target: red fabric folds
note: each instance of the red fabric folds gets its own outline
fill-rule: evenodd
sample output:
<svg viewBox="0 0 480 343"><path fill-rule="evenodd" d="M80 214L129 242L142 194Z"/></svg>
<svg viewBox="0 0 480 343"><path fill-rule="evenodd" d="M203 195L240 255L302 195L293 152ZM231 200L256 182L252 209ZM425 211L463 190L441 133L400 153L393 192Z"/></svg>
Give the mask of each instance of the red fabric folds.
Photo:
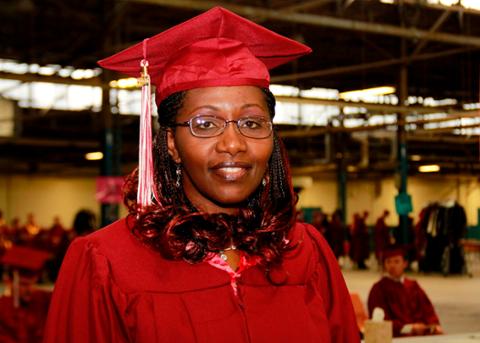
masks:
<svg viewBox="0 0 480 343"><path fill-rule="evenodd" d="M205 262L194 265L181 261L168 261L136 241L123 220L93 234L75 241L66 256L54 293L46 328L45 343L60 342L210 342L327 342L344 343L359 342L355 319L349 295L336 261L322 237L312 227L297 223L293 233L294 241L300 242L297 248L286 255L283 271L288 277L285 284L278 286L269 283L262 268L254 266L243 271L237 279L238 295L234 295L229 274Z"/></svg>

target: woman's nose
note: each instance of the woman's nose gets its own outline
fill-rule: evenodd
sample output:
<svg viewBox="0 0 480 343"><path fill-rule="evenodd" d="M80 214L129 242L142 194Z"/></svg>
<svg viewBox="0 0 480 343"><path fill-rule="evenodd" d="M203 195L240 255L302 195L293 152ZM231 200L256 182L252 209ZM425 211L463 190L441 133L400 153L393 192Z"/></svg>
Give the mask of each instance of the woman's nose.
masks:
<svg viewBox="0 0 480 343"><path fill-rule="evenodd" d="M218 136L217 151L221 152L225 152L230 154L235 155L240 152L246 151L247 147L246 137L241 134L239 130L236 122L231 121L227 122L226 126L222 134Z"/></svg>

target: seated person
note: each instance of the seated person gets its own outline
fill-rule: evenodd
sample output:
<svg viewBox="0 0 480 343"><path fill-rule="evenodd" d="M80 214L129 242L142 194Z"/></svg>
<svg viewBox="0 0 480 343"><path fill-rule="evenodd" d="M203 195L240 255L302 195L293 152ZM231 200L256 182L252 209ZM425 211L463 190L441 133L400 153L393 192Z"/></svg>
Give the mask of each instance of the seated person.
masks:
<svg viewBox="0 0 480 343"><path fill-rule="evenodd" d="M7 250L4 255L0 258L0 262L5 268L4 280L6 285L4 294L0 296L0 342L5 343L33 343L42 341L46 317L51 296L51 292L38 289L35 286L43 269L45 262L49 257L48 253L28 247L13 246Z"/></svg>
<svg viewBox="0 0 480 343"><path fill-rule="evenodd" d="M442 334L443 332L432 304L426 294L416 281L405 277L404 272L408 264L402 249L394 249L392 248L385 251L383 257L383 265L385 273L381 280L374 284L370 292L368 299L368 311L371 318L374 308L379 307L385 312L385 320L391 320L393 323L393 334L395 337L408 335L419 335Z"/></svg>

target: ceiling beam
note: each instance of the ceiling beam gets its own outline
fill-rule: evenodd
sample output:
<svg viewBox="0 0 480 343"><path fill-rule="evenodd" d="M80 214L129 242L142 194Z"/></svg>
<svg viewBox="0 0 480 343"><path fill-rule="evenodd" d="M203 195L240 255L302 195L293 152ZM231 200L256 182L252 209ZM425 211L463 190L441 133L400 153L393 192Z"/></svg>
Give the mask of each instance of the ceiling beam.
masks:
<svg viewBox="0 0 480 343"><path fill-rule="evenodd" d="M76 85L93 86L103 86L99 77L95 77L87 79L82 79L78 80L71 78L65 78L58 76L53 75L49 76L29 73L23 74L10 73L6 72L0 71L0 79L16 80L22 82L44 82L60 84Z"/></svg>
<svg viewBox="0 0 480 343"><path fill-rule="evenodd" d="M443 12L432 26L429 31L431 33L436 32L449 16L451 12L448 9ZM424 47L427 43L429 41L425 40L420 40L415 48L415 49L410 55L411 58L417 55Z"/></svg>
<svg viewBox="0 0 480 343"><path fill-rule="evenodd" d="M304 1L297 4L296 4L281 8L280 10L284 12L298 12L307 10L318 7L319 6L324 5L331 2L330 0L313 0L309 1Z"/></svg>
<svg viewBox="0 0 480 343"><path fill-rule="evenodd" d="M449 111L452 107L433 107L411 106L405 106L382 104L377 104L358 102L350 102L339 100L334 100L307 98L280 96L276 96L277 101L301 104L309 104L329 106L336 106L340 108L349 107L357 107L366 108L367 110L379 113L418 113L420 114L435 113L439 111ZM100 87L101 83L100 78L97 77L89 79L75 80L70 78L64 78L56 76L46 76L35 74L17 74L2 72L0 72L0 79L5 79L16 80L22 82L44 82L74 85L96 86Z"/></svg>
<svg viewBox="0 0 480 343"><path fill-rule="evenodd" d="M427 1L423 0L397 0L397 2L402 2L400 3L407 4L417 6L422 6L422 7L434 9L442 11L443 10L455 11L461 13L467 13L476 15L480 15L480 11L472 8L467 8L462 6L456 5L448 6L439 4L429 3Z"/></svg>
<svg viewBox="0 0 480 343"><path fill-rule="evenodd" d="M477 50L477 48L459 48L438 52L430 53L414 56L376 61L347 66L343 66L319 70L275 76L271 77L271 83L309 78L329 76L349 73L373 69L414 62L424 60L439 58L457 54L465 53L471 51Z"/></svg>
<svg viewBox="0 0 480 343"><path fill-rule="evenodd" d="M276 100L280 102L315 105L334 106L341 108L348 107L355 107L366 108L367 110L379 113L405 113L409 114L414 113L422 114L435 113L449 111L452 107L437 107L415 106L392 105L360 102L352 102L340 100L334 100L298 97L280 96L275 96Z"/></svg>
<svg viewBox="0 0 480 343"><path fill-rule="evenodd" d="M126 1L144 3L169 7L182 8L198 10L206 10L219 5L229 9L241 15L252 17L261 17L271 19L310 25L328 27L343 30L361 31L374 34L387 35L409 38L413 40L430 40L457 45L463 45L480 47L480 38L478 37L456 34L433 32L411 28L404 28L392 25L374 23L327 16L302 13L288 12L264 8L231 4L214 1L192 0L122 0Z"/></svg>
<svg viewBox="0 0 480 343"><path fill-rule="evenodd" d="M273 76L271 78L271 83L279 83L292 80L296 80L308 78L322 77L350 73L402 64L444 57L478 50L475 48L470 48L459 48L438 52L430 53L402 58L390 59L364 63L353 65L337 67L313 71ZM89 86L101 86L101 80L96 78L77 80L70 78L62 78L58 76L47 76L36 74L17 74L0 71L0 79L5 79L16 80L24 82L46 82L66 84L84 85ZM116 50L132 45L134 43L129 43Z"/></svg>
<svg viewBox="0 0 480 343"><path fill-rule="evenodd" d="M393 123L389 123L374 125L370 125L351 127L335 127L331 126L315 127L308 127L304 129L285 130L279 131L279 135L283 138L313 137L329 133L348 132L364 132L380 130L384 130L388 127L396 126L397 122ZM479 114L479 110L474 111L470 111L454 114L444 118L426 119L417 119L406 122L406 124L413 125L411 124L420 125L428 123L436 123L445 122L453 120L458 120L462 118L476 118ZM455 129L477 128L479 123L463 125L460 121L457 125L443 128L423 129L416 129L408 132L423 133L429 133L450 132Z"/></svg>
<svg viewBox="0 0 480 343"><path fill-rule="evenodd" d="M469 136L454 136L456 137L450 136L433 135L430 133L422 134L418 132L407 132L407 138L409 142L432 142L454 144L475 144L480 142L479 137Z"/></svg>
<svg viewBox="0 0 480 343"><path fill-rule="evenodd" d="M447 127L443 127L428 129L416 129L415 132L420 132L425 133L429 132L434 133L447 133L453 131L451 130L460 129L474 129L479 128L479 123L470 124L466 125L462 125L461 123L457 124L458 125Z"/></svg>
<svg viewBox="0 0 480 343"><path fill-rule="evenodd" d="M27 138L8 138L0 137L0 145L24 146L29 147L33 146L37 147L42 147L46 148L51 147L67 147L83 149L99 149L101 144L97 141L76 140L76 139L69 140L55 139Z"/></svg>

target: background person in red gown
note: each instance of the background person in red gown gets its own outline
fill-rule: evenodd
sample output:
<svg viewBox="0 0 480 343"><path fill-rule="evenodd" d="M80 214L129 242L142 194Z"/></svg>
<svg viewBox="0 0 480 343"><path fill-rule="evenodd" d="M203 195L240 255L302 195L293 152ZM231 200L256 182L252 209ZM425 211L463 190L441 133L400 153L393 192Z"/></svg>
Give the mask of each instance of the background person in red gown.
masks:
<svg viewBox="0 0 480 343"><path fill-rule="evenodd" d="M357 268L362 270L367 269L366 263L365 262L368 258L370 253L369 236L368 229L366 223L369 214L366 210L362 215L355 213L353 217L353 221L351 231L351 239L350 256L353 262L356 264Z"/></svg>
<svg viewBox="0 0 480 343"><path fill-rule="evenodd" d="M7 250L0 260L0 263L5 267L8 277L4 280L6 283L6 289L4 293L0 298L0 342L5 343L34 343L42 341L45 322L51 296L51 292L36 288L36 284L43 269L45 262L49 257L49 254L39 250L28 247L13 246Z"/></svg>
<svg viewBox="0 0 480 343"><path fill-rule="evenodd" d="M272 32L220 7L216 7L194 18L100 62L102 66L136 76L148 62L151 80L155 83L160 125L153 146L153 166L149 169L148 123L149 115L143 115L142 143L139 169L128 180L125 198L130 216L89 235L77 238L69 248L56 283L46 329L45 342L210 342L358 342L359 338L349 294L335 258L324 239L311 225L295 222L295 197L284 147L272 126L276 100L268 89L269 69L308 53L308 47Z"/></svg>
<svg viewBox="0 0 480 343"><path fill-rule="evenodd" d="M382 264L383 260L382 256L385 249L393 244L394 239L390 232L390 227L386 223L386 219L390 214L388 210L384 210L381 216L377 220L374 228L375 250L375 254L379 265Z"/></svg>
<svg viewBox="0 0 480 343"><path fill-rule="evenodd" d="M393 321L393 330L394 336L411 335L420 335L439 334L443 333L439 321L432 304L425 292L416 281L405 277L404 271L408 264L404 256L405 252L401 249L390 249L384 251L384 268L386 275L372 287L368 299L368 306L370 317L375 307L379 307L383 309L385 313L385 319Z"/></svg>
<svg viewBox="0 0 480 343"><path fill-rule="evenodd" d="M331 241L330 245L335 256L338 259L346 253L344 248L347 237L347 230L346 226L342 223L342 213L340 209L336 209L332 215L332 218L330 223Z"/></svg>

